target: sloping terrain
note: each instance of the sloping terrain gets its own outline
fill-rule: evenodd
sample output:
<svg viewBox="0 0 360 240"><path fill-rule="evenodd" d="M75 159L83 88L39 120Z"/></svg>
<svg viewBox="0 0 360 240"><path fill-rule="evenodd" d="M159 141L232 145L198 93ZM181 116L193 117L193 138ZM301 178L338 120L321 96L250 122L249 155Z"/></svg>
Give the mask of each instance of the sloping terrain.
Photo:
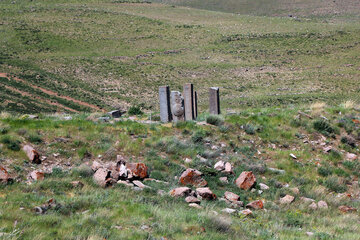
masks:
<svg viewBox="0 0 360 240"><path fill-rule="evenodd" d="M290 16L288 15L297 16L333 16L356 15L360 14L360 5L359 1L353 0L336 0L332 1L316 0L211 0L207 1L195 0L154 0L157 2L204 9L216 11L220 11L243 14L252 15L281 16Z"/></svg>
<svg viewBox="0 0 360 240"><path fill-rule="evenodd" d="M350 99L358 100L360 23L350 17L290 18L248 16L151 3L127 3L123 1L16 1L0 1L0 73L9 77L0 77L0 111L29 113L40 112L82 112L108 110L140 104L150 111L158 111L158 86L168 84L172 90L181 90L184 83L193 82L199 94L199 109L207 109L208 87L217 86L221 88L222 107L236 109L251 106L268 106L306 103L321 100L337 103ZM45 91L57 93L48 95Z"/></svg>
<svg viewBox="0 0 360 240"><path fill-rule="evenodd" d="M216 116L200 115L198 122L180 122L176 124L140 123L149 116L145 115L102 122L96 114L73 114L70 120L61 115L43 115L36 119L25 116L1 114L0 122L0 239L177 239L341 239L354 240L359 238L360 187L359 183L360 163L359 159L360 119L359 107L350 101L339 106L329 107L319 103L301 108L276 108L248 109L229 116ZM191 200L200 203L191 206L185 200L185 196L171 197L172 190L182 186L199 191L197 183L207 186L217 196L196 194ZM143 177L133 178L116 168L125 164L144 163L147 167L148 178L144 179L146 167L130 172ZM41 164L32 163L21 148L24 144L31 145L40 154ZM245 171L251 171L256 179L248 178L245 182L249 189L239 187L237 178ZM202 171L201 179L191 177L181 178L188 168ZM230 171L222 171L221 162L232 165ZM236 197L233 203L228 200L230 195Z"/></svg>

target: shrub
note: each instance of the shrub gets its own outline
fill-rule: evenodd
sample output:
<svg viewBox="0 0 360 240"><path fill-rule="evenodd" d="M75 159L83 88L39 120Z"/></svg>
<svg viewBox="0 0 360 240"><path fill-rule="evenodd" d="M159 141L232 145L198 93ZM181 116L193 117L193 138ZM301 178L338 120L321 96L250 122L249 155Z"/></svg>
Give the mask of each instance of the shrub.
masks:
<svg viewBox="0 0 360 240"><path fill-rule="evenodd" d="M84 164L83 164L78 167L72 169L72 175L82 177L90 177L94 174L92 169L88 166Z"/></svg>
<svg viewBox="0 0 360 240"><path fill-rule="evenodd" d="M250 135L254 135L256 131L255 127L251 124L246 124L244 127L245 132Z"/></svg>
<svg viewBox="0 0 360 240"><path fill-rule="evenodd" d="M212 125L219 126L223 125L224 121L220 116L216 115L211 115L207 117L206 120L207 123Z"/></svg>
<svg viewBox="0 0 360 240"><path fill-rule="evenodd" d="M6 135L5 136L1 138L1 143L2 143L9 149L13 151L19 151L20 149L20 141L18 140L14 140L9 137L11 136Z"/></svg>
<svg viewBox="0 0 360 240"><path fill-rule="evenodd" d="M332 191L336 192L337 193L342 193L346 191L347 190L347 186L344 184L340 183L339 179L336 177L331 177L326 180L324 184L328 188Z"/></svg>
<svg viewBox="0 0 360 240"><path fill-rule="evenodd" d="M195 131L191 138L191 140L195 143L199 143L203 142L203 141L207 134L204 130L199 130Z"/></svg>
<svg viewBox="0 0 360 240"><path fill-rule="evenodd" d="M327 166L327 167L322 166L320 167L319 167L317 171L318 171L318 174L324 177L328 176L332 174L332 172L331 168Z"/></svg>
<svg viewBox="0 0 360 240"><path fill-rule="evenodd" d="M304 223L302 219L302 214L298 211L294 212L290 211L288 211L286 215L286 218L284 222L285 224L286 225L290 227L302 227Z"/></svg>
<svg viewBox="0 0 360 240"><path fill-rule="evenodd" d="M313 124L314 129L321 133L325 135L329 135L339 133L339 130L331 126L329 122L323 119L319 120L316 120Z"/></svg>
<svg viewBox="0 0 360 240"><path fill-rule="evenodd" d="M42 143L43 141L40 135L36 134L30 134L27 138L31 143L38 144Z"/></svg>
<svg viewBox="0 0 360 240"><path fill-rule="evenodd" d="M133 106L129 108L128 113L130 115L142 115L143 113L140 107L138 106Z"/></svg>
<svg viewBox="0 0 360 240"><path fill-rule="evenodd" d="M9 130L7 127L0 127L0 134L7 134Z"/></svg>

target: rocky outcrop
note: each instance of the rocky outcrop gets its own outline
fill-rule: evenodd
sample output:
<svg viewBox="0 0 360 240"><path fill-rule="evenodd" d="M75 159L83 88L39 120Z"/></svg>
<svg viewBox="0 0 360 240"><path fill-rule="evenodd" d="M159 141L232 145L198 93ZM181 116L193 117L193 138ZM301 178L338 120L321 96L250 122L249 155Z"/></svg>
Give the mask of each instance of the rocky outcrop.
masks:
<svg viewBox="0 0 360 240"><path fill-rule="evenodd" d="M191 185L197 187L204 187L207 185L207 181L202 178L202 173L199 171L194 169L188 168L181 175L179 180L182 185Z"/></svg>

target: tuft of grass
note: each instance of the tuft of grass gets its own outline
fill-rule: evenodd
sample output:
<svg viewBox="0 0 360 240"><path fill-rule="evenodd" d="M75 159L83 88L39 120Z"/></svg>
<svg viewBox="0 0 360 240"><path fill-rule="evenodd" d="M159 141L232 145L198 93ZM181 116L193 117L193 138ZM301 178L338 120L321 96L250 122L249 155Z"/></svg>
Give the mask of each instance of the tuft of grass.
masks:
<svg viewBox="0 0 360 240"><path fill-rule="evenodd" d="M139 106L131 106L128 111L128 114L132 116L133 115L142 115L143 113L143 112Z"/></svg>
<svg viewBox="0 0 360 240"><path fill-rule="evenodd" d="M206 119L206 121L207 123L212 125L219 126L223 125L224 121L221 117L222 116L214 115L209 115Z"/></svg>

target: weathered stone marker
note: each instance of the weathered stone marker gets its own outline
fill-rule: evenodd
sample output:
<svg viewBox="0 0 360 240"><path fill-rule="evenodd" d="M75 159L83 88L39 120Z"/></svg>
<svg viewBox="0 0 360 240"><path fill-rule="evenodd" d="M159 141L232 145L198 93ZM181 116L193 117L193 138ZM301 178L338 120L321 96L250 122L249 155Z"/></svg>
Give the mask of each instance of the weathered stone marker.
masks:
<svg viewBox="0 0 360 240"><path fill-rule="evenodd" d="M194 120L194 97L193 88L193 84L189 83L188 83L184 85L183 90L184 98L185 116L185 120Z"/></svg>
<svg viewBox="0 0 360 240"><path fill-rule="evenodd" d="M182 97L180 92L178 91L171 91L171 109L173 121L175 122L184 120L184 100Z"/></svg>
<svg viewBox="0 0 360 240"><path fill-rule="evenodd" d="M160 118L161 122L169 122L173 119L172 118L170 103L170 91L169 86L160 86L159 88L159 92L160 110Z"/></svg>
<svg viewBox="0 0 360 240"><path fill-rule="evenodd" d="M197 100L197 91L194 91L194 119L196 119L198 115Z"/></svg>
<svg viewBox="0 0 360 240"><path fill-rule="evenodd" d="M217 87L211 87L209 90L209 110L210 114L220 114L220 103L219 92L219 88Z"/></svg>

